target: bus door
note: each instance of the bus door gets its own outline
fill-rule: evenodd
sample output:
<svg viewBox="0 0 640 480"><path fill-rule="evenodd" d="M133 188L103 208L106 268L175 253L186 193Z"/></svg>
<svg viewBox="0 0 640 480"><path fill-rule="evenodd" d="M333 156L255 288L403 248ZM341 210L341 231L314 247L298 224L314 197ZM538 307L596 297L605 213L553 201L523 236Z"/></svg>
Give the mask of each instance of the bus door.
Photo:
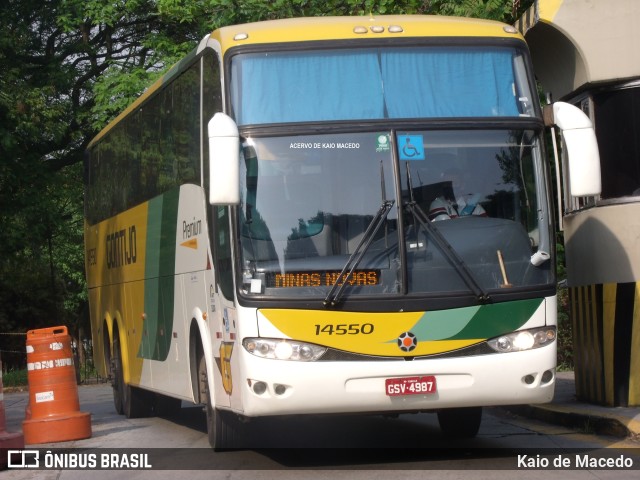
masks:
<svg viewBox="0 0 640 480"><path fill-rule="evenodd" d="M234 375L235 369L234 354L237 355L237 317L233 299L233 272L231 250L229 215L229 207L215 206L212 209L212 239L214 262L214 270L207 270L212 273L209 286L210 292L210 307L209 328L212 335L212 354L214 362L215 394L215 405L220 406L230 406L236 408L241 404L238 385L234 385Z"/></svg>

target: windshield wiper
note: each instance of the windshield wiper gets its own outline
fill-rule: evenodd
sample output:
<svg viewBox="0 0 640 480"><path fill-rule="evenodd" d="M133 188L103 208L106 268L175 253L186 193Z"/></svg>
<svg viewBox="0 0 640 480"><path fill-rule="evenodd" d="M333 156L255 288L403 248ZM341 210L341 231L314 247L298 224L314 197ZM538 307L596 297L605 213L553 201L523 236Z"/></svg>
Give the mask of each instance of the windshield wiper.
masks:
<svg viewBox="0 0 640 480"><path fill-rule="evenodd" d="M385 222L389 212L394 203L394 200L384 200L378 211L368 226L354 251L350 256L345 265L333 284L323 303L324 307L337 305L344 289L349 279L359 264L372 242L376 234L380 228Z"/></svg>
<svg viewBox="0 0 640 480"><path fill-rule="evenodd" d="M428 233L446 257L454 267L467 286L473 293L480 302L487 302L490 298L489 294L482 288L460 256L439 230L429 219L427 215L414 199L411 177L409 167L407 161L407 180L409 185L410 200L404 206Z"/></svg>
<svg viewBox="0 0 640 480"><path fill-rule="evenodd" d="M428 233L454 267L460 276L479 301L484 302L488 301L490 298L489 294L481 287L467 266L464 261L441 233L431 222L425 213L419 205L412 200L405 205L406 208Z"/></svg>

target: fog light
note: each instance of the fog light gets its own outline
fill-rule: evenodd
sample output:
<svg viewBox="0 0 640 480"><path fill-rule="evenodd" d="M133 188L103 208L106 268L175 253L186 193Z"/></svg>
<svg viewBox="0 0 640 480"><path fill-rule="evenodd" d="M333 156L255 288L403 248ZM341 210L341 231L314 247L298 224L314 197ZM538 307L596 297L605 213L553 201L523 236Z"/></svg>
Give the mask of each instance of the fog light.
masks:
<svg viewBox="0 0 640 480"><path fill-rule="evenodd" d="M542 383L548 383L553 380L554 376L553 372L552 370L548 370L544 372L542 376Z"/></svg>
<svg viewBox="0 0 640 480"><path fill-rule="evenodd" d="M256 395L261 395L265 393L267 389L267 386L265 382L263 382L259 381L259 382L254 383L253 388L254 393L258 394Z"/></svg>
<svg viewBox="0 0 640 480"><path fill-rule="evenodd" d="M287 387L285 385L277 384L274 387L274 391L276 395L283 395L286 391Z"/></svg>
<svg viewBox="0 0 640 480"><path fill-rule="evenodd" d="M527 385L531 385L535 380L535 377L532 375L528 375L524 377L524 381Z"/></svg>

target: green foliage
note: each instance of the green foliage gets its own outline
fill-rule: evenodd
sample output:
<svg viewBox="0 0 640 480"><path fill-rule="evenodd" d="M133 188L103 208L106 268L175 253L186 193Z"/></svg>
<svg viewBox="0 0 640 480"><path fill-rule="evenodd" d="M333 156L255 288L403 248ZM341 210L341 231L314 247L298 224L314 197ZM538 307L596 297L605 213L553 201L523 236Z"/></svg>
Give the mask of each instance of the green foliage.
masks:
<svg viewBox="0 0 640 480"><path fill-rule="evenodd" d="M12 369L3 373L3 387L27 387L29 383L28 380L28 369ZM84 364L76 365L76 369L79 370L81 383L88 383L98 381L98 374L92 362L89 361Z"/></svg>
<svg viewBox="0 0 640 480"><path fill-rule="evenodd" d="M501 0L462 0L458 1L444 1L440 2L440 13L446 15L461 16L501 20L508 18L512 10L511 2L505 2Z"/></svg>
<svg viewBox="0 0 640 480"><path fill-rule="evenodd" d="M390 14L432 14L477 17L512 22L533 3L533 1L507 0L327 0L323 1L311 0L158 0L158 13L165 18L180 22L195 24L204 20L209 29L227 25L273 19L308 16Z"/></svg>
<svg viewBox="0 0 640 480"><path fill-rule="evenodd" d="M557 346L558 354L558 370L562 371L573 370L574 366L573 359L573 339L572 324L570 312L569 291L564 285L566 278L566 269L564 243L564 239L563 235L560 231L557 235L556 250L556 254L557 260L556 264L557 278L562 286L558 291L558 332L557 330L558 342Z"/></svg>
<svg viewBox="0 0 640 480"><path fill-rule="evenodd" d="M2 379L3 383L3 387L19 387L28 385L28 371L25 369L21 369L17 370L10 370L4 373Z"/></svg>
<svg viewBox="0 0 640 480"><path fill-rule="evenodd" d="M557 342L557 367L559 371L568 371L573 370L574 366L573 357L573 339L572 324L570 316L569 296L567 288L561 288L558 292L558 319Z"/></svg>
<svg viewBox="0 0 640 480"><path fill-rule="evenodd" d="M93 90L95 105L92 109L92 124L97 131L103 127L112 119L128 107L148 85L152 84L159 75L158 73L140 69L129 71L124 71L118 67L109 67L101 77L96 80Z"/></svg>

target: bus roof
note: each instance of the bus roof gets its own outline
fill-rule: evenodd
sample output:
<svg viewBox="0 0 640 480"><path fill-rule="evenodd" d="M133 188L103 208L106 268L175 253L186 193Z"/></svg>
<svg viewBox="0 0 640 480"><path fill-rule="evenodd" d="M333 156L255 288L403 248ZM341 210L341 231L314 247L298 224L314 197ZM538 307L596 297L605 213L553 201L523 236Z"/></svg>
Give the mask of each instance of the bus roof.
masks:
<svg viewBox="0 0 640 480"><path fill-rule="evenodd" d="M515 38L524 40L520 33L513 27L500 22L470 18L424 15L400 15L372 16L324 17L308 17L272 20L222 27L212 32L209 37L219 42L223 56L228 49L242 45L253 45L273 43L359 39L437 37L472 37ZM106 126L86 147L90 148L97 142L123 118L136 109L149 97L157 91L195 57L206 44L206 36L200 46L175 65L162 77L153 84L134 102Z"/></svg>
<svg viewBox="0 0 640 480"><path fill-rule="evenodd" d="M275 20L222 27L212 33L211 37L220 42L223 53L228 49L239 45L349 39L413 37L491 37L522 38L517 30L500 22L459 17L414 15L371 16L332 17L309 17Z"/></svg>

